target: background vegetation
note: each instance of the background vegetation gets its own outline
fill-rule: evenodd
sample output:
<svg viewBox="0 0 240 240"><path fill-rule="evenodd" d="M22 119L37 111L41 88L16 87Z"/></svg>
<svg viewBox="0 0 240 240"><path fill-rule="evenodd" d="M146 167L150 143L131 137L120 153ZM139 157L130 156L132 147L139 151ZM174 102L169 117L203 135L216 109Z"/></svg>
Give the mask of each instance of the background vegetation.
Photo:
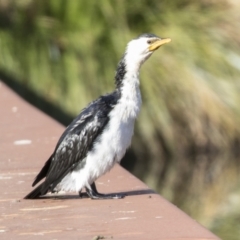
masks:
<svg viewBox="0 0 240 240"><path fill-rule="evenodd" d="M118 0L114 1L36 0L0 0L0 78L8 83L13 82L21 89L25 89L23 95L29 91L34 92L33 102L40 99L49 102L69 116L75 116L89 102L101 94L112 91L114 84L114 70L129 40L144 32L151 32L160 36L172 38L172 42L159 50L144 66L141 73L141 84L143 100L143 107L137 123L133 145L123 161L123 165L153 188L224 239L238 239L240 232L238 224L240 216L239 160L240 146L240 82L239 78L240 74L240 4L233 0L202 0L198 1L182 0L150 0L134 1ZM69 118L64 118L56 112L48 112L63 123L69 123Z"/></svg>

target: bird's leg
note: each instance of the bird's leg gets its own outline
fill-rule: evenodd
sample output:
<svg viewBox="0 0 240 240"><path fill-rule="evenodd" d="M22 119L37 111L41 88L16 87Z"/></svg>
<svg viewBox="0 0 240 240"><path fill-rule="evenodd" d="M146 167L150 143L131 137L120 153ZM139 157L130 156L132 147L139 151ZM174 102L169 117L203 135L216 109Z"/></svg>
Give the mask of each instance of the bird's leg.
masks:
<svg viewBox="0 0 240 240"><path fill-rule="evenodd" d="M102 194L98 192L96 186L94 182L91 184L91 188L86 188L86 191L88 195L91 199L120 199L124 197L124 195L116 194Z"/></svg>
<svg viewBox="0 0 240 240"><path fill-rule="evenodd" d="M82 198L83 197L82 190L80 190L79 193L79 197Z"/></svg>
<svg viewBox="0 0 240 240"><path fill-rule="evenodd" d="M80 190L79 193L79 197L82 198L87 198L89 196L86 192L82 192L82 190Z"/></svg>

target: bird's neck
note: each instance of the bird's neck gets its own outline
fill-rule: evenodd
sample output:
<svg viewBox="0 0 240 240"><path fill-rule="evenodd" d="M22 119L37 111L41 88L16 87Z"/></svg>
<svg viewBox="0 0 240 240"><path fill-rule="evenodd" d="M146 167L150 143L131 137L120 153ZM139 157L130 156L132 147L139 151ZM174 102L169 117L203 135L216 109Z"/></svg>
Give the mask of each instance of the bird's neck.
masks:
<svg viewBox="0 0 240 240"><path fill-rule="evenodd" d="M141 97L139 77L140 64L135 64L135 65L126 61L126 56L124 56L119 63L117 69L115 78L116 82L116 89L120 94L121 98L120 96L119 104L123 106L124 112L126 112L128 117L131 118L136 118L140 110L141 104Z"/></svg>
<svg viewBox="0 0 240 240"><path fill-rule="evenodd" d="M141 62L134 61L134 59L129 59L128 54L124 54L118 65L116 72L115 79L116 89L122 92L123 88L123 86L129 85L129 87L132 86L139 87L139 73L141 65Z"/></svg>

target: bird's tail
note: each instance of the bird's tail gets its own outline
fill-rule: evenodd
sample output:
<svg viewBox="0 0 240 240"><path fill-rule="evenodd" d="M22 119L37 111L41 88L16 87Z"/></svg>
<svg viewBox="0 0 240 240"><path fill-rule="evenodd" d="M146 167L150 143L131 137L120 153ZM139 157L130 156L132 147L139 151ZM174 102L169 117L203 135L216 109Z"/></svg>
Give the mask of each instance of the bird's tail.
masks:
<svg viewBox="0 0 240 240"><path fill-rule="evenodd" d="M43 186L44 182L43 182L27 195L23 198L26 199L34 199L38 198L42 195L46 194L48 192L46 191L43 192Z"/></svg>

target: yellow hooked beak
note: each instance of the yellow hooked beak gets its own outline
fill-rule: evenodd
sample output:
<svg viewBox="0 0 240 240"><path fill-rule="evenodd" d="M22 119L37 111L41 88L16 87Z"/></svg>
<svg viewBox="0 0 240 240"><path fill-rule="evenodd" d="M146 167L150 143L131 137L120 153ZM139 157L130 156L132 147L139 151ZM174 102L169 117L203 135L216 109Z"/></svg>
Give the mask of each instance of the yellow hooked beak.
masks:
<svg viewBox="0 0 240 240"><path fill-rule="evenodd" d="M166 43L172 42L171 41L171 39L169 38L164 38L166 39L161 39L157 40L150 45L149 47L149 51L155 51L156 50L161 46Z"/></svg>

